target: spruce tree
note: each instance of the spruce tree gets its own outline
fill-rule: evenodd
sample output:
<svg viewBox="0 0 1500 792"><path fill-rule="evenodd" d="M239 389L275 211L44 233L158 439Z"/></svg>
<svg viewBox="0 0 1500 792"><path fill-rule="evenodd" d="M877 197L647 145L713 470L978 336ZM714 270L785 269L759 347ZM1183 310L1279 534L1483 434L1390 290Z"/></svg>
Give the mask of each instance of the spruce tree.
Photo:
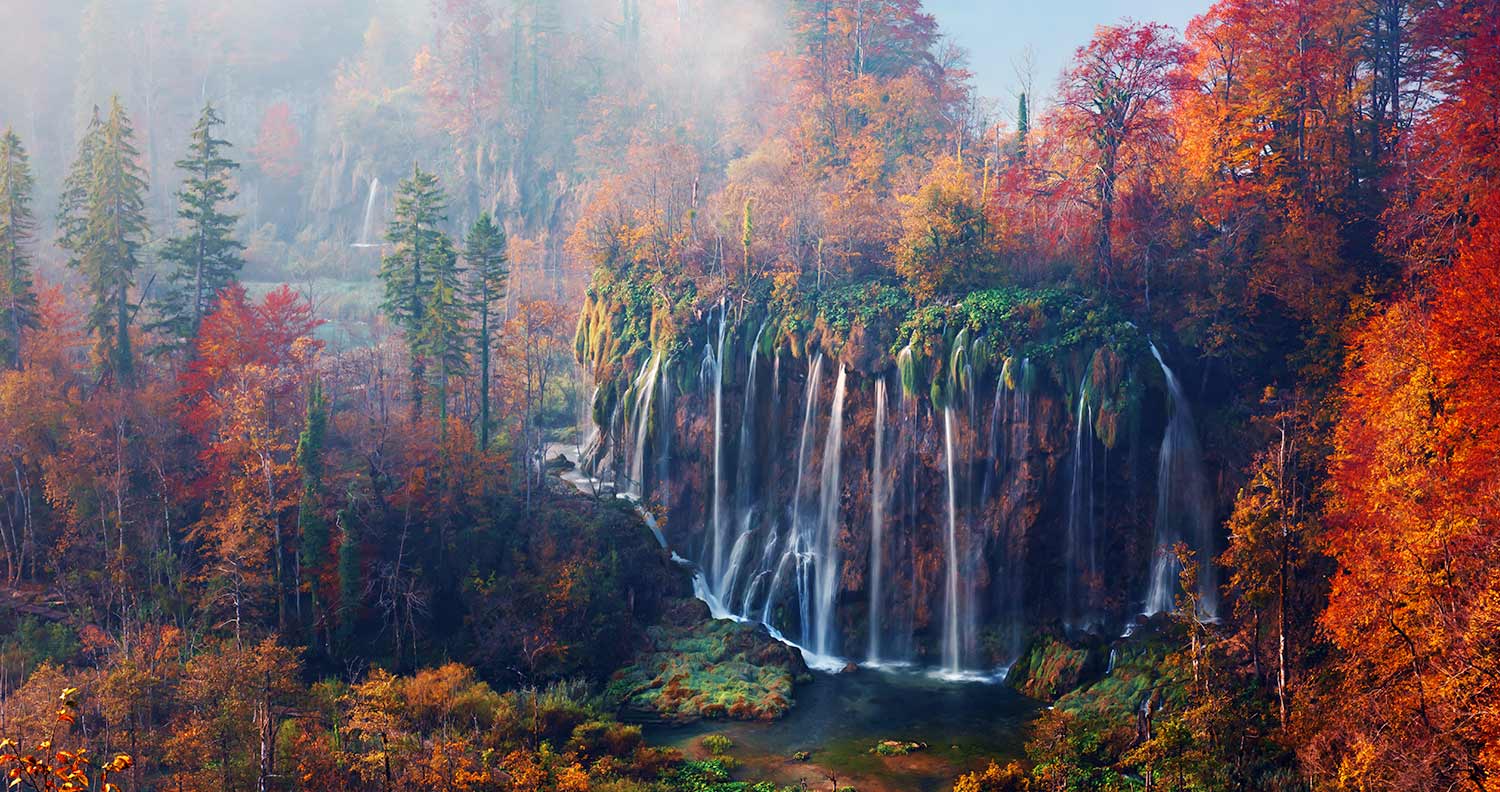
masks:
<svg viewBox="0 0 1500 792"><path fill-rule="evenodd" d="M400 182L395 195L393 214L387 229L386 238L393 250L383 258L379 275L384 284L385 297L381 307L406 334L412 349L410 380L413 421L421 418L425 360L415 341L423 332L428 304L433 296L433 273L448 261L451 267L452 245L439 226L446 221L446 198L436 177L414 164L412 175Z"/></svg>
<svg viewBox="0 0 1500 792"><path fill-rule="evenodd" d="M470 306L478 321L476 344L479 358L480 412L478 431L480 447L488 449L492 424L490 406L491 357L495 337L495 324L500 320L496 313L505 296L509 273L505 234L488 213L484 213L473 224L465 240L464 256L468 271L467 295Z"/></svg>
<svg viewBox="0 0 1500 792"><path fill-rule="evenodd" d="M431 290L413 347L414 351L431 369L432 384L437 394L441 434L446 437L447 425L448 388L452 378L464 374L467 369L465 326L467 307L458 290L459 278L456 255L447 236L437 239L438 247L431 259Z"/></svg>
<svg viewBox="0 0 1500 792"><path fill-rule="evenodd" d="M223 125L223 120L211 104L205 106L191 134L187 157L175 164L187 174L178 195L178 217L184 221L181 234L167 241L161 257L174 266L155 308L159 318L152 328L162 330L168 339L164 346L171 349L186 346L196 337L203 318L212 311L219 292L236 280L243 263L240 254L244 246L231 236L238 217L223 211L222 207L237 197L229 178L239 165L222 152L232 144L215 136L215 129Z"/></svg>
<svg viewBox="0 0 1500 792"><path fill-rule="evenodd" d="M302 476L302 491L298 512L299 543L301 572L309 584L314 611L320 610L318 575L329 561L328 554L330 539L329 527L321 509L321 503L324 493L323 471L323 454L328 418L328 407L320 384L314 381L309 389L304 427L296 448L296 462Z"/></svg>
<svg viewBox="0 0 1500 792"><path fill-rule="evenodd" d="M1025 160L1027 149L1027 141L1030 125L1027 93L1023 92L1019 96L1018 105L1016 143L1017 159Z"/></svg>
<svg viewBox="0 0 1500 792"><path fill-rule="evenodd" d="M24 329L37 327L37 302L32 280L32 252L36 223L31 207L34 178L31 173L27 154L14 130L7 129L0 138L0 355L6 364L16 368L21 367L21 342Z"/></svg>
<svg viewBox="0 0 1500 792"><path fill-rule="evenodd" d="M129 331L135 310L129 299L147 226L144 212L146 181L133 140L133 128L117 96L113 99L108 117L101 120L97 108L79 147L79 154L65 183L59 222L61 247L68 253L68 265L83 275L90 303L86 327L96 336L95 354L107 380L127 382L133 377L133 356Z"/></svg>

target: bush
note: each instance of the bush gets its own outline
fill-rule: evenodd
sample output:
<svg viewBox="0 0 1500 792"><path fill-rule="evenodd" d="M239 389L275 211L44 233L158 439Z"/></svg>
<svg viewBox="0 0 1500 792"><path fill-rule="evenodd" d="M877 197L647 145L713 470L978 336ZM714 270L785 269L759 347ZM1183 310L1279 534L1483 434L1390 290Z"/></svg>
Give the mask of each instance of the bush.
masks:
<svg viewBox="0 0 1500 792"><path fill-rule="evenodd" d="M725 754L733 745L733 741L728 737L724 735L715 733L704 736L700 741L702 746L712 754L718 756Z"/></svg>

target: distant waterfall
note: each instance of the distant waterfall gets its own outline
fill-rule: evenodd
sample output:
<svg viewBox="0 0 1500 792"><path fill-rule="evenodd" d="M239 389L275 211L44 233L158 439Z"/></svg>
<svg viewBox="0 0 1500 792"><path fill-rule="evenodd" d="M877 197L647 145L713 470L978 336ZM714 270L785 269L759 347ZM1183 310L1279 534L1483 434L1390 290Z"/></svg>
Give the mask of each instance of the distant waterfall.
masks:
<svg viewBox="0 0 1500 792"><path fill-rule="evenodd" d="M875 407L873 447L871 465L871 488L870 499L871 531L869 555L869 600L867 661L878 664L881 659L882 616L885 606L883 591L885 528L885 471L884 446L887 417L887 394L885 378L881 377L875 380Z"/></svg>
<svg viewBox="0 0 1500 792"><path fill-rule="evenodd" d="M371 238L376 204L380 189L380 181L378 177L372 177L363 216L362 228L358 240L354 246L361 248L378 246Z"/></svg>
<svg viewBox="0 0 1500 792"><path fill-rule="evenodd" d="M1181 566L1171 549L1177 542L1188 542L1195 550L1199 570L1200 618L1215 618L1218 610L1218 587L1214 569L1213 510L1211 494L1205 475L1191 407L1176 376L1153 344L1151 350L1163 373L1171 400L1171 410L1158 457L1155 533L1156 550L1153 559L1144 613L1152 615L1173 609Z"/></svg>

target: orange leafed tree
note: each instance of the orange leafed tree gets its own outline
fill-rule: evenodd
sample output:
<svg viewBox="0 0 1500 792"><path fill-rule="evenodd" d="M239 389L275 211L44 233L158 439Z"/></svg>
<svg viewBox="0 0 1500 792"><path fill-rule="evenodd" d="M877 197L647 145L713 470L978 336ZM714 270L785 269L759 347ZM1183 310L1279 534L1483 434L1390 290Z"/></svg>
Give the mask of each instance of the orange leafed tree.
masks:
<svg viewBox="0 0 1500 792"><path fill-rule="evenodd" d="M285 625L283 568L287 549L283 535L284 513L296 502L298 473L293 455L302 413L301 400L321 343L310 335L319 324L308 301L285 286L269 293L260 304L250 304L242 286L234 285L222 292L217 310L205 319L194 357L183 377L184 425L200 441L202 473L194 488L205 501L203 516L191 534L207 548L210 561L204 575L211 583L209 596L225 613L223 624L233 624L238 636L250 604L259 600L273 581L278 623Z"/></svg>

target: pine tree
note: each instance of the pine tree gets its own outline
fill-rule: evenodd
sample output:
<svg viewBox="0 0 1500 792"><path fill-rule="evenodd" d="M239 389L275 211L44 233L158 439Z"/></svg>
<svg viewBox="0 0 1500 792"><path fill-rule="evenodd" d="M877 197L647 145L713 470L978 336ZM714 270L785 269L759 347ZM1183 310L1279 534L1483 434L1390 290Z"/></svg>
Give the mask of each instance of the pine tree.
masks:
<svg viewBox="0 0 1500 792"><path fill-rule="evenodd" d="M59 225L61 232L60 246L69 253L68 265L83 275L91 303L87 316L87 328L96 336L95 355L107 378L119 383L132 379L133 359L129 329L135 310L129 299L147 226L144 212L146 181L133 140L133 128L117 96L113 99L108 117L101 120L96 110L79 148L79 154L65 183Z"/></svg>
<svg viewBox="0 0 1500 792"><path fill-rule="evenodd" d="M1017 121L1016 146L1017 159L1025 160L1027 151L1027 140L1030 128L1028 98L1026 92L1021 92L1018 102Z"/></svg>
<svg viewBox="0 0 1500 792"><path fill-rule="evenodd" d="M414 353L432 366L432 384L437 394L441 433L446 435L447 427L448 386L453 377L462 375L467 369L465 326L468 310L457 289L459 278L456 255L447 236L437 238L437 248L430 260L432 288L413 347Z"/></svg>
<svg viewBox="0 0 1500 792"><path fill-rule="evenodd" d="M398 185L392 219L388 225L386 238L394 249L383 258L379 275L384 283L385 295L382 308L405 333L413 345L410 378L413 421L421 418L425 364L424 357L414 342L423 330L428 305L433 293L432 276L443 260L452 257L452 244L438 226L446 220L446 198L436 177L414 164L412 174Z"/></svg>
<svg viewBox="0 0 1500 792"><path fill-rule="evenodd" d="M223 125L223 120L211 104L205 106L191 135L187 157L175 163L187 176L177 196L179 202L178 217L185 221L182 234L167 241L162 257L174 266L156 309L160 319L152 327L164 331L168 337L166 348L181 348L196 336L204 316L211 313L219 292L235 280L243 264L240 254L244 246L231 236L238 217L220 209L237 197L229 177L240 166L221 152L232 144L215 136L215 128Z"/></svg>
<svg viewBox="0 0 1500 792"><path fill-rule="evenodd" d="M27 154L14 130L7 129L0 138L0 356L12 367L21 368L21 343L23 330L37 326L37 303L32 281L32 253L30 249L34 238L36 223L30 207L34 182Z"/></svg>
<svg viewBox="0 0 1500 792"><path fill-rule="evenodd" d="M505 296L509 272L505 233L493 221L489 213L484 213L475 221L466 238L464 256L468 271L467 296L471 307L478 319L477 343L480 367L480 414L478 431L480 447L488 449L492 425L490 407L491 354L495 339L494 324L500 320L494 313Z"/></svg>
<svg viewBox="0 0 1500 792"><path fill-rule="evenodd" d="M323 471L323 451L328 419L328 407L320 384L315 381L310 387L307 400L305 423L296 448L296 461L302 475L302 493L299 504L298 521L301 572L309 583L314 609L319 607L317 576L327 563L330 538L329 527L321 509L321 500L324 494Z"/></svg>

